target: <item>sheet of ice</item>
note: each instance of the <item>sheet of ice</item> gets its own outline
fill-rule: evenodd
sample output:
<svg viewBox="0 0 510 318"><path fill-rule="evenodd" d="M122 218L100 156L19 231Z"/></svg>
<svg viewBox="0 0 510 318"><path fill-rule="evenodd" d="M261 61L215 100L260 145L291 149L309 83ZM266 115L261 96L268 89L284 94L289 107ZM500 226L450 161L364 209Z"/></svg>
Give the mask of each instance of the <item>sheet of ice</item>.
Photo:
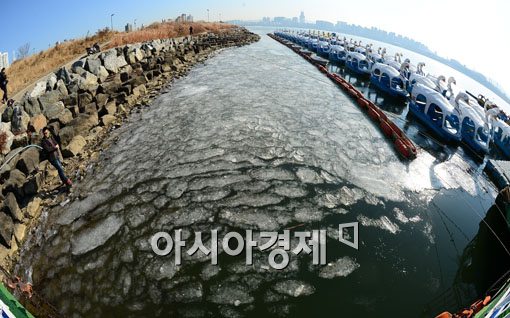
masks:
<svg viewBox="0 0 510 318"><path fill-rule="evenodd" d="M320 278L331 279L337 277L345 277L349 275L361 266L356 262L356 261L349 257L343 257L333 262L329 263L320 269L319 274Z"/></svg>
<svg viewBox="0 0 510 318"><path fill-rule="evenodd" d="M111 215L93 225L92 228L85 228L77 233L71 238L72 254L75 255L80 255L95 249L100 246L104 245L113 235L115 235L124 223L123 219L115 214L111 214Z"/></svg>
<svg viewBox="0 0 510 318"><path fill-rule="evenodd" d="M382 216L378 219L372 219L360 214L357 218L358 222L359 222L364 226L376 227L387 231L393 234L395 234L400 231L400 228L386 216Z"/></svg>

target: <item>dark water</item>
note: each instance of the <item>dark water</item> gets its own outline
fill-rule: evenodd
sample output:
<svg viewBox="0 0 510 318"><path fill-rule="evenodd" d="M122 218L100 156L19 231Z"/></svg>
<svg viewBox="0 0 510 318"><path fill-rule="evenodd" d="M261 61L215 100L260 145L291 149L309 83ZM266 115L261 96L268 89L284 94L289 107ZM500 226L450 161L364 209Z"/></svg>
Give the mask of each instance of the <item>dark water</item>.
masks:
<svg viewBox="0 0 510 318"><path fill-rule="evenodd" d="M115 142L102 155L101 162L75 189L86 198L49 211L48 218L32 241L26 244L20 267L31 274L36 287L68 317L197 317L210 316L243 317L276 316L419 317L432 299L453 285L464 249L477 233L479 223L494 200L495 191L474 163L455 147L444 152L422 150L413 162L401 162L391 146L352 101L312 66L287 48L264 35L259 43L245 47L226 50L196 68L185 78L178 81L147 110L135 116L111 137ZM188 248L193 242L195 231L218 230L220 239L229 231L284 231L327 230L327 266L312 265L312 255L290 255L290 264L281 272L268 267L268 252L254 251L254 266L245 266L244 254L231 258L220 249L217 266L212 266L203 254L192 256L183 255L183 265L175 267L172 254L162 257L151 252L150 239L155 232L182 229ZM338 242L338 224L359 221L359 250ZM405 112L403 106L387 101L397 115ZM411 133L419 128L408 122L406 129Z"/></svg>

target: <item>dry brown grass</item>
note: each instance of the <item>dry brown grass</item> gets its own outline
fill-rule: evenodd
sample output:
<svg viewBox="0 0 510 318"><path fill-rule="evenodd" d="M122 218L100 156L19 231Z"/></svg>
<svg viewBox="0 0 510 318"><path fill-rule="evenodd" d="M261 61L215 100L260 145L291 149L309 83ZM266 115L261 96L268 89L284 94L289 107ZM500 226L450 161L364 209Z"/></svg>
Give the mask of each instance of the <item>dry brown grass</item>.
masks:
<svg viewBox="0 0 510 318"><path fill-rule="evenodd" d="M104 30L100 30L93 36L60 43L49 49L20 60L14 62L6 71L7 76L9 80L8 88L10 96L14 96L18 92L35 81L52 71L81 56L86 54L86 48L92 46L95 42L102 43L108 41L113 37L115 33Z"/></svg>
<svg viewBox="0 0 510 318"><path fill-rule="evenodd" d="M199 22L187 23L166 22L164 23L155 23L141 30L125 33L118 33L117 32L108 46L110 48L120 46L127 44L137 43L157 39L161 39L177 37L189 35L189 27L192 26L194 35L195 34L206 32L212 32L217 33L235 27L232 25L221 23L203 23Z"/></svg>
<svg viewBox="0 0 510 318"><path fill-rule="evenodd" d="M14 62L6 71L9 81L8 88L9 92L9 96L13 96L20 91L40 78L54 70L77 58L86 54L86 48L91 46L95 43L104 43L109 42L106 47L101 47L101 49L106 49L127 44L142 42L157 39L161 39L188 35L190 25L193 26L193 33L211 32L218 33L234 27L235 26L222 23L203 23L199 22L189 23L183 23L167 22L165 23L155 23L141 30L131 32L127 33L123 32L110 32L106 30L101 30L93 36L85 38L73 40L61 43L49 49L23 59Z"/></svg>

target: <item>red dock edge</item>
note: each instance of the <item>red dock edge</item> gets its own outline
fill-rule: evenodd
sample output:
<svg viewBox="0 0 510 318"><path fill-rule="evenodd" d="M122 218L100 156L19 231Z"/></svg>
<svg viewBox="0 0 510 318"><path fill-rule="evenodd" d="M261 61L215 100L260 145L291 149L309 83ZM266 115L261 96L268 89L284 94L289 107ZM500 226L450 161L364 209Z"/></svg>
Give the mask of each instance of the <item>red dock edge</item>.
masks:
<svg viewBox="0 0 510 318"><path fill-rule="evenodd" d="M275 35L270 33L268 36L288 47L315 66L323 73L340 87L341 89L355 100L360 109L364 111L368 116L379 128L388 139L392 142L395 149L403 158L411 160L416 158L417 154L417 149L413 142L409 139L401 129L391 121L381 109L370 100L365 98L362 93L343 78L337 74L328 72L326 67L316 62L308 55L302 52L301 53L301 48L294 47L290 44L285 43L282 39Z"/></svg>

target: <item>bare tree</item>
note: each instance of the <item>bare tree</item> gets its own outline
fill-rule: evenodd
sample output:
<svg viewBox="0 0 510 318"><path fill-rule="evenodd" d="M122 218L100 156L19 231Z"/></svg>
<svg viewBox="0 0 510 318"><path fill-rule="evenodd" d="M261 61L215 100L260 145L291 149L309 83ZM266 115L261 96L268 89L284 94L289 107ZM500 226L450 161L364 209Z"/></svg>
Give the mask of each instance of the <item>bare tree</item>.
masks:
<svg viewBox="0 0 510 318"><path fill-rule="evenodd" d="M18 48L16 54L17 59L22 59L28 56L30 51L30 43L27 42Z"/></svg>

